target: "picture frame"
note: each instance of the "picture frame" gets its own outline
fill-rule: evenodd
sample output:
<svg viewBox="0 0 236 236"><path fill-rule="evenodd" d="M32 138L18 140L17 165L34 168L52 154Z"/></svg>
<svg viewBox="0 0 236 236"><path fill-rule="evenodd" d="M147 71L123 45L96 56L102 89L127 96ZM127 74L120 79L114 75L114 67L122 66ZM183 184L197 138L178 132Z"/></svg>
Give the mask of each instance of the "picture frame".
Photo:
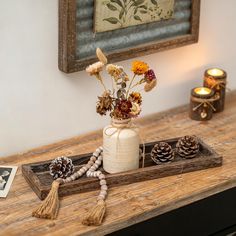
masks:
<svg viewBox="0 0 236 236"><path fill-rule="evenodd" d="M83 70L89 65L97 60L95 53L96 47L100 47L106 54L110 63L150 54L191 44L198 42L199 32L200 4L200 0L176 0L176 17L168 21L150 23L122 29L118 32L121 37L120 42L115 39L116 32L104 32L100 34L95 34L93 31L93 14L92 9L95 0L59 0L59 45L58 66L60 70L66 73L70 73ZM140 33L139 37L140 42L136 44L129 40L134 33ZM146 35L151 35L152 40L148 41ZM154 33L159 36L157 38ZM137 38L133 37L133 41ZM178 26L181 29L178 31Z"/></svg>
<svg viewBox="0 0 236 236"><path fill-rule="evenodd" d="M0 166L0 198L3 198L7 197L9 191L12 184L14 178L17 171L17 166Z"/></svg>

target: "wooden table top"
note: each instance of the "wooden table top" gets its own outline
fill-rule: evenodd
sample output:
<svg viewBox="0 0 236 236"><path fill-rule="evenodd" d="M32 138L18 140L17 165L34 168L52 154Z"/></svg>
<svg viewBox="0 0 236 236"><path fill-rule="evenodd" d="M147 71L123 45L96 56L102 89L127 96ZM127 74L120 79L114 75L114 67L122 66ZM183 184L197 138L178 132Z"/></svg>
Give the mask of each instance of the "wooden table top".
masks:
<svg viewBox="0 0 236 236"><path fill-rule="evenodd" d="M107 215L102 226L96 227L88 227L81 224L81 220L87 210L95 204L98 191L96 191L68 196L61 199L61 208L57 220L38 219L31 216L32 210L41 202L23 178L20 167L18 170L9 194L6 199L0 199L0 235L56 235L103 235L151 218L225 190L236 186L236 91L228 95L228 99L225 111L214 115L213 119L207 122L199 122L188 119L188 108L185 106L149 116L136 122L141 126L141 135L145 142L164 139L192 134L199 136L219 153L223 156L223 166L211 169L199 171L195 172L127 185L110 189L107 201ZM91 133L39 148L20 154L0 159L0 165L15 165L20 166L25 163L41 161L51 159L61 155L74 155L93 151L97 146L101 145L102 140L101 131L97 131Z"/></svg>

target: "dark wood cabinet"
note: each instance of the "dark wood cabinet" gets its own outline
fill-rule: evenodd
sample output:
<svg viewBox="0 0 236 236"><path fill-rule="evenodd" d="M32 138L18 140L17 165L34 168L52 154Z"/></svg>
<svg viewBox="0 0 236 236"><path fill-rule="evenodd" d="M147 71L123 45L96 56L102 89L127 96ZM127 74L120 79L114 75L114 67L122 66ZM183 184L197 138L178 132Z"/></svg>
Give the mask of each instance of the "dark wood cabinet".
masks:
<svg viewBox="0 0 236 236"><path fill-rule="evenodd" d="M109 235L116 236L126 235L133 236L145 236L149 235L168 236L206 236L210 235L215 236L223 236L231 234L236 231L236 187L204 199L178 209L172 211L151 219L113 233Z"/></svg>

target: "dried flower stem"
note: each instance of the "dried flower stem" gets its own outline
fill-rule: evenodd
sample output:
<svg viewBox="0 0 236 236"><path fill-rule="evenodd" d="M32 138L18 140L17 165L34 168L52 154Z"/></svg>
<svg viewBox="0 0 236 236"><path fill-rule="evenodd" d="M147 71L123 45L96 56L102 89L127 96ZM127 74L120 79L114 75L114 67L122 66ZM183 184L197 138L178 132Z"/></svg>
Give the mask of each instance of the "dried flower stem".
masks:
<svg viewBox="0 0 236 236"><path fill-rule="evenodd" d="M140 89L137 91L140 93L144 91L144 88Z"/></svg>
<svg viewBox="0 0 236 236"><path fill-rule="evenodd" d="M115 92L115 88L116 84L114 84L114 81L112 77L110 77L111 81L112 88L112 92L113 96Z"/></svg>
<svg viewBox="0 0 236 236"><path fill-rule="evenodd" d="M139 82L141 81L138 82L131 87L131 89L135 88L135 87L140 85L143 84Z"/></svg>
<svg viewBox="0 0 236 236"><path fill-rule="evenodd" d="M99 80L103 87L105 91L107 91L106 87L100 74L101 73L96 73L95 75L98 80Z"/></svg>
<svg viewBox="0 0 236 236"><path fill-rule="evenodd" d="M127 99L133 82L136 76L136 75L135 73L131 81L127 90L126 97Z"/></svg>

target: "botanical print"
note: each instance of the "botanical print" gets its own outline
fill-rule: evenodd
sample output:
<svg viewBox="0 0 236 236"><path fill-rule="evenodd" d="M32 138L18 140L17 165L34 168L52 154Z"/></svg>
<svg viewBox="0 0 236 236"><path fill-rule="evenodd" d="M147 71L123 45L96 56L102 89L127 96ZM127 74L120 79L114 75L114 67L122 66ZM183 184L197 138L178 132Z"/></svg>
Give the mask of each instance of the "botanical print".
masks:
<svg viewBox="0 0 236 236"><path fill-rule="evenodd" d="M174 9L174 0L95 0L95 11L94 28L95 32L101 32L123 28L136 25L158 21L170 19L173 15Z"/></svg>

